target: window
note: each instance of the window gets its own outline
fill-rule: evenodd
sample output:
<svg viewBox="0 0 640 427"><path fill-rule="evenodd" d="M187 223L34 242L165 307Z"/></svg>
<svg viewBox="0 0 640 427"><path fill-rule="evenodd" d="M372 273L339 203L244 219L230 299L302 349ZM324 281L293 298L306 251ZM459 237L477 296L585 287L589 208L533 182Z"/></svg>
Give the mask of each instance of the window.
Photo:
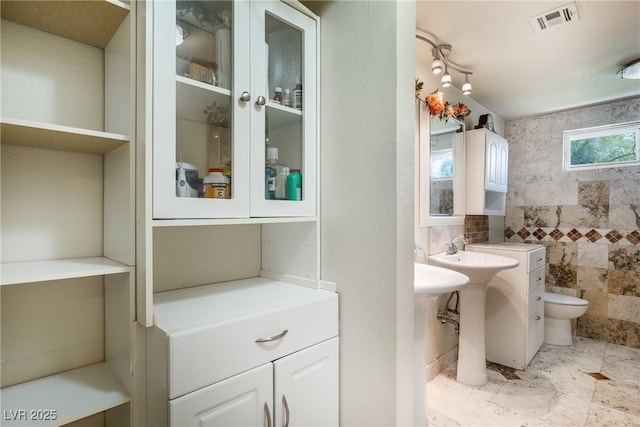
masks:
<svg viewBox="0 0 640 427"><path fill-rule="evenodd" d="M611 167L640 165L640 121L567 131L563 132L563 144L564 170L582 170Z"/></svg>

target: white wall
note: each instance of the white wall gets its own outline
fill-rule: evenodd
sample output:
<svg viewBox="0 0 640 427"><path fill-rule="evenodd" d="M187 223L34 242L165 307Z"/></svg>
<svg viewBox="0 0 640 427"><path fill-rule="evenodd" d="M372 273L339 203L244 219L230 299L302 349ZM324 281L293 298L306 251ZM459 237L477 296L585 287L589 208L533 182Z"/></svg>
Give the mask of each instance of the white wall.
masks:
<svg viewBox="0 0 640 427"><path fill-rule="evenodd" d="M322 279L337 281L340 296L341 374L340 393L341 425L410 425L412 421L412 367L413 281L412 276L414 163L413 106L415 3L409 2L375 1L311 2L305 4L321 17L321 215Z"/></svg>

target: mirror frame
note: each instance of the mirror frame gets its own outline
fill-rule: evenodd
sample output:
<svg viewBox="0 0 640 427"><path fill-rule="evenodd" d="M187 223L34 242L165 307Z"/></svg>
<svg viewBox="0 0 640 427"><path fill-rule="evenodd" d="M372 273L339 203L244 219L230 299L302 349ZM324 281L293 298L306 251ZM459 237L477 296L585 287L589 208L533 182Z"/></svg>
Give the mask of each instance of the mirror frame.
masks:
<svg viewBox="0 0 640 427"><path fill-rule="evenodd" d="M454 214L450 216L431 216L430 211L430 139L431 121L425 102L418 102L417 115L418 157L418 182L419 226L424 227L439 225L463 225L465 216L465 144L466 128L464 122L456 119L449 119L462 127L462 138L456 139L453 146L454 164L453 190L454 194Z"/></svg>

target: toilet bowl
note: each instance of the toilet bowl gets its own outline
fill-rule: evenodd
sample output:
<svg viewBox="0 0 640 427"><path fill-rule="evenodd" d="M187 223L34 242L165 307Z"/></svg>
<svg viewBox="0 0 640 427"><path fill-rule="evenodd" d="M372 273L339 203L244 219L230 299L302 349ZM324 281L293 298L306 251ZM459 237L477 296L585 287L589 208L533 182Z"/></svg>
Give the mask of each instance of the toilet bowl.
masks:
<svg viewBox="0 0 640 427"><path fill-rule="evenodd" d="M583 299L571 296L547 292L544 293L545 309L544 343L558 345L572 345L572 339L571 320L576 319L584 314L588 308L588 301Z"/></svg>

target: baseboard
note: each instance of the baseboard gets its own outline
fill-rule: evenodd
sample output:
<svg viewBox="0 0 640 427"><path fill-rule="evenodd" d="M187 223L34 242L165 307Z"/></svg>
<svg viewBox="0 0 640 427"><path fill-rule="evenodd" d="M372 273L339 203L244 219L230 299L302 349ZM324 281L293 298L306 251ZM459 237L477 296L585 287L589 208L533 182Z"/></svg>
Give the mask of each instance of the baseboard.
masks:
<svg viewBox="0 0 640 427"><path fill-rule="evenodd" d="M447 352L426 366L425 371L426 377L426 381L428 382L435 377L453 363L457 361L458 357L458 346L455 346Z"/></svg>

